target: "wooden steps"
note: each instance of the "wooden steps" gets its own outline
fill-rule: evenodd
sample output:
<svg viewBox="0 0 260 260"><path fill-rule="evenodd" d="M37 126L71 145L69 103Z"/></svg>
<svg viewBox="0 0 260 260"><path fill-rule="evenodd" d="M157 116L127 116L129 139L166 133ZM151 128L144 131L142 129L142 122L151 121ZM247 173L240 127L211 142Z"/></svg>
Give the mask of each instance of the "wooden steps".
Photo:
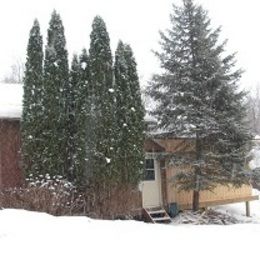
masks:
<svg viewBox="0 0 260 260"><path fill-rule="evenodd" d="M153 208L143 208L143 210L144 216L146 220L152 223L157 223L166 224L171 223L171 219L167 213L164 208L160 207L155 207Z"/></svg>

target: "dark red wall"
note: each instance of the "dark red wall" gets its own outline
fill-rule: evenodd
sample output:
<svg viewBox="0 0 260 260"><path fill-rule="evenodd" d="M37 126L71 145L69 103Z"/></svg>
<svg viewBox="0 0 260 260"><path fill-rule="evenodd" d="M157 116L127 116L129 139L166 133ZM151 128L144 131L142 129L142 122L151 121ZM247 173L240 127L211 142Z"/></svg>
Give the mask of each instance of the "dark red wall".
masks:
<svg viewBox="0 0 260 260"><path fill-rule="evenodd" d="M0 188L4 188L17 187L21 186L24 180L21 169L21 141L20 128L20 124L19 120L11 119L0 119Z"/></svg>

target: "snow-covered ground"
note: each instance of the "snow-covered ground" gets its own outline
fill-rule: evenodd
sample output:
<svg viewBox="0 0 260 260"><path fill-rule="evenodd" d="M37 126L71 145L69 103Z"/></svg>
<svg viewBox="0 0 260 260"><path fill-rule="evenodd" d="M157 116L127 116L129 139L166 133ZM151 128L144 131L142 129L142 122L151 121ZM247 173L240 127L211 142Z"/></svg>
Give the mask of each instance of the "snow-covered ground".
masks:
<svg viewBox="0 0 260 260"><path fill-rule="evenodd" d="M45 214L20 210L8 209L0 210L0 260L63 260L104 259L108 260L137 259L185 259L190 260L219 259L223 260L228 259L257 259L259 254L259 245L260 225L255 223L260 223L260 201L251 202L252 218L246 219L250 223L230 225L182 225L150 224L134 221L115 221L95 220L84 217L55 217ZM217 207L217 211L227 212L240 219L245 221L245 214L244 203Z"/></svg>

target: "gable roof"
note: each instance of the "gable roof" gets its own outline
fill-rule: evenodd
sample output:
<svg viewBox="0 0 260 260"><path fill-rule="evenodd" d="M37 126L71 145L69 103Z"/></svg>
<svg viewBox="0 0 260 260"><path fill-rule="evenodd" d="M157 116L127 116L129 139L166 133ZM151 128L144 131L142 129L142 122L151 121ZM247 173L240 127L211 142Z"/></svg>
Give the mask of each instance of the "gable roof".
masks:
<svg viewBox="0 0 260 260"><path fill-rule="evenodd" d="M148 152L152 153L161 152L165 152L165 147L164 147L159 143L155 140L151 138L147 138L145 141L144 146L145 151Z"/></svg>
<svg viewBox="0 0 260 260"><path fill-rule="evenodd" d="M10 84L0 83L0 118L17 119L21 118L22 112L22 107L23 89L22 84Z"/></svg>

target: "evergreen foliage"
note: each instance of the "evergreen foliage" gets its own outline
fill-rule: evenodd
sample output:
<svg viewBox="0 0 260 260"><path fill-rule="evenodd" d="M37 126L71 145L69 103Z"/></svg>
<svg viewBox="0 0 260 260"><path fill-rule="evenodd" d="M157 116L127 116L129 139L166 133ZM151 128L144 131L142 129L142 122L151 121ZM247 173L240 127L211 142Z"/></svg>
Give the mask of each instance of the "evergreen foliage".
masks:
<svg viewBox="0 0 260 260"><path fill-rule="evenodd" d="M193 208L198 210L199 202L199 191L204 190L211 190L219 183L224 184L231 183L238 185L249 182L244 167L244 160L246 153L246 145L250 137L244 120L245 110L243 102L245 93L238 90L238 81L241 76L241 71L234 69L234 55L224 56L225 43L218 44L220 29L212 30L210 24L210 20L206 12L201 6L194 4L193 0L183 0L183 5L179 7L173 5L174 11L171 17L171 28L165 33L161 33L161 43L162 51L156 54L160 61L163 72L154 76L150 86L150 94L157 102L157 107L153 113L158 120L158 127L170 136L180 136L194 139L194 155L179 162L191 165L191 170L179 172L178 177L179 188L185 190L193 190ZM172 160L177 163L176 157Z"/></svg>
<svg viewBox="0 0 260 260"><path fill-rule="evenodd" d="M71 171L71 175L76 182L81 185L85 183L87 168L88 156L90 156L90 149L89 144L91 140L91 134L89 134L89 126L90 108L91 104L90 101L89 78L89 65L88 56L85 48L79 58L76 54L73 57L70 74L70 83L71 93L70 97L74 101L70 103L73 105L71 109L69 125L72 131L69 134L70 139L70 143L72 154L69 158L72 158L71 163L72 166Z"/></svg>
<svg viewBox="0 0 260 260"><path fill-rule="evenodd" d="M86 49L83 49L79 59L80 63L80 84L78 94L76 111L77 115L78 137L78 145L79 149L78 153L80 165L79 166L79 173L81 177L81 183L84 184L93 173L93 159L91 155L94 153L94 138L94 127L93 125L91 107L92 109L92 94L90 82L90 78L89 57L87 53Z"/></svg>
<svg viewBox="0 0 260 260"><path fill-rule="evenodd" d="M69 172L71 160L69 158L73 153L69 144L68 146L69 140L70 126L68 125L69 119L69 109L73 106L71 103L69 81L68 54L66 48L66 42L64 32L64 28L59 14L55 10L52 14L49 26L45 53L44 72L44 85L45 93L43 101L44 117L44 129L43 133L44 145L44 150L42 156L43 166L45 170L46 174L50 174L52 176L60 175L71 179L73 176L69 176Z"/></svg>
<svg viewBox="0 0 260 260"><path fill-rule="evenodd" d="M115 108L115 95L113 85L113 67L109 36L104 22L101 17L98 16L93 19L92 30L90 37L89 61L90 71L90 87L92 91L91 98L91 124L93 136L91 137L93 141L92 167L92 171L90 174L96 180L101 182L112 180L114 175L113 174L115 162L114 160L115 126L114 114Z"/></svg>
<svg viewBox="0 0 260 260"><path fill-rule="evenodd" d="M74 55L72 61L70 73L70 81L67 99L67 108L66 106L68 116L67 121L68 130L67 135L68 140L67 147L69 153L67 158L69 167L68 170L68 176L70 180L74 180L79 178L79 171L81 170L79 166L81 164L78 154L80 151L80 147L79 133L78 118L80 111L78 111L78 98L80 98L80 65L79 60L77 55Z"/></svg>
<svg viewBox="0 0 260 260"><path fill-rule="evenodd" d="M22 125L22 150L23 168L24 172L27 176L31 174L36 175L42 173L42 169L41 164L42 160L41 155L43 147L41 135L42 129L43 110L42 101L44 93L43 84L43 43L39 23L36 19L30 32L27 50L27 56L24 83L23 110L21 123Z"/></svg>
<svg viewBox="0 0 260 260"><path fill-rule="evenodd" d="M128 184L137 184L141 179L143 170L144 152L143 146L144 144L144 108L141 100L140 87L136 67L136 63L131 49L129 45L125 45L122 41L120 41L117 48L115 56L115 82L116 104L116 113L115 113L117 128L116 158L118 178L121 182Z"/></svg>

